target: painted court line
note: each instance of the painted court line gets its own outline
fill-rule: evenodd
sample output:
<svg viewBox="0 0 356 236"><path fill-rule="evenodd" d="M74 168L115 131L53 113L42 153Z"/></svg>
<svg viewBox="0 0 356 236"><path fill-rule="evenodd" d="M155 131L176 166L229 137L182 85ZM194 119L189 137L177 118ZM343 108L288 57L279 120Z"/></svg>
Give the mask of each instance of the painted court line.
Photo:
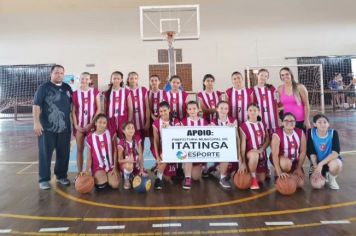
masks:
<svg viewBox="0 0 356 236"><path fill-rule="evenodd" d="M236 222L213 222L209 223L209 226L238 226L238 223Z"/></svg>
<svg viewBox="0 0 356 236"><path fill-rule="evenodd" d="M41 232L63 232L68 231L69 227L59 227L57 228L42 228L38 231Z"/></svg>
<svg viewBox="0 0 356 236"><path fill-rule="evenodd" d="M112 226L97 226L97 228L95 229L100 230L106 230L121 229L125 229L125 225L114 225Z"/></svg>
<svg viewBox="0 0 356 236"><path fill-rule="evenodd" d="M0 229L0 234L10 233L12 230L10 229Z"/></svg>
<svg viewBox="0 0 356 236"><path fill-rule="evenodd" d="M26 170L33 166L33 164L31 164L27 166L22 169L15 174L20 174L24 172Z"/></svg>
<svg viewBox="0 0 356 236"><path fill-rule="evenodd" d="M168 223L164 224L152 224L152 227L155 228L160 228L175 227L181 227L181 223Z"/></svg>
<svg viewBox="0 0 356 236"><path fill-rule="evenodd" d="M295 224L291 221L276 221L274 222L265 222L265 225L270 226L284 226L289 225L293 225Z"/></svg>
<svg viewBox="0 0 356 236"><path fill-rule="evenodd" d="M335 220L333 221L320 221L322 225L323 224L348 224L352 223L348 220Z"/></svg>

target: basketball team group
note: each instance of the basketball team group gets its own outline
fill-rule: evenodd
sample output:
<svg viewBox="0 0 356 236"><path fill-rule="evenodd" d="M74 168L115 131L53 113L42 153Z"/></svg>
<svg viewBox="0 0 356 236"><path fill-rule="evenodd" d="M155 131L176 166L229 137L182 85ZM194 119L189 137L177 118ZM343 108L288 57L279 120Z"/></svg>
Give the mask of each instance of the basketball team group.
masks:
<svg viewBox="0 0 356 236"><path fill-rule="evenodd" d="M181 181L183 189L188 190L192 188L192 182L208 176L213 172L218 177L221 188L231 189L232 178L248 175L250 180L248 188L256 190L263 186L265 180L271 177L271 169L274 169L274 176L280 180L293 179L298 187L303 187L305 176L303 166L306 160L310 161L309 178L312 187L321 189L325 185L332 189L340 189L336 179L342 169L342 161L338 133L329 127L329 118L319 113L309 120L310 109L307 89L301 84L297 83L289 67L280 68L281 85L276 88L268 83L269 71L261 68L257 74L258 81L256 87L246 88L243 76L240 72L233 72L230 79L231 87L222 93L214 89L215 77L207 73L202 80L202 91L197 93L197 99L190 100L188 94L181 90L182 79L177 74L170 78L171 91L159 90L160 78L156 74L149 77L150 90L140 85L139 75L135 72L130 72L125 80L123 73L115 71L111 74L109 90L103 92L104 102L104 110L102 106L101 93L95 88L90 87L90 74L85 72L80 75L80 87L73 92L68 84L64 83L64 66L56 65L51 68L51 79L40 86L36 92L33 105L34 131L38 137L39 157L39 188L44 189L51 189L51 162L52 154L56 149L56 161L54 170L58 184L66 185L70 184L67 174L68 170L71 136L74 135L77 146L77 179L83 176L92 176L97 190L109 188L116 189L123 183L123 189L131 189L134 176L148 176L144 164L143 152L146 136L150 139L150 149L155 159L156 163L152 170L155 174L154 189L161 189L171 181ZM239 154L236 158L236 162L228 163L163 163L161 130L170 126L229 126L237 128L236 143ZM87 159L84 167L83 157L85 145L87 149Z"/></svg>

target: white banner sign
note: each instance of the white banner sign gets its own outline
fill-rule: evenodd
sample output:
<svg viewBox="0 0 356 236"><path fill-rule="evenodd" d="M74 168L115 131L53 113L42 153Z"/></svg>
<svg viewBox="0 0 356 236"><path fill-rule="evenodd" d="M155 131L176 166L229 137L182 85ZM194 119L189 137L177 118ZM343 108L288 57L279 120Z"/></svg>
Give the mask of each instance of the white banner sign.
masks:
<svg viewBox="0 0 356 236"><path fill-rule="evenodd" d="M214 126L202 126L198 127L181 126L162 128L162 154L163 162L167 163L202 162L238 162L236 140L236 128L232 127Z"/></svg>

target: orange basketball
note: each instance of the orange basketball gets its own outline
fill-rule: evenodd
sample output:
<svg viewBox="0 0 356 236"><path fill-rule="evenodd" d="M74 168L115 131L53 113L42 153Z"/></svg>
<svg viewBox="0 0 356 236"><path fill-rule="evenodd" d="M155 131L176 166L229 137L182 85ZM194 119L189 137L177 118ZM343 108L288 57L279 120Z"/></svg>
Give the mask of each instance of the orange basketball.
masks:
<svg viewBox="0 0 356 236"><path fill-rule="evenodd" d="M278 178L275 184L276 186L277 191L283 195L291 195L295 193L297 188L297 182L295 178L296 177L290 176L289 177L283 178Z"/></svg>
<svg viewBox="0 0 356 236"><path fill-rule="evenodd" d="M250 173L246 172L242 172L244 173L236 173L234 176L234 183L236 187L243 190L246 189L250 188L250 187L252 183L252 179Z"/></svg>
<svg viewBox="0 0 356 236"><path fill-rule="evenodd" d="M75 188L77 192L82 193L82 194L91 192L94 186L94 178L92 176L88 175L82 175L78 177L75 182Z"/></svg>
<svg viewBox="0 0 356 236"><path fill-rule="evenodd" d="M304 176L302 177L297 176L299 175L293 174L292 177L296 179L295 180L297 184L297 188L302 188L304 185Z"/></svg>
<svg viewBox="0 0 356 236"><path fill-rule="evenodd" d="M324 187L326 179L320 174L313 173L310 177L310 182L313 188L316 189L320 189Z"/></svg>

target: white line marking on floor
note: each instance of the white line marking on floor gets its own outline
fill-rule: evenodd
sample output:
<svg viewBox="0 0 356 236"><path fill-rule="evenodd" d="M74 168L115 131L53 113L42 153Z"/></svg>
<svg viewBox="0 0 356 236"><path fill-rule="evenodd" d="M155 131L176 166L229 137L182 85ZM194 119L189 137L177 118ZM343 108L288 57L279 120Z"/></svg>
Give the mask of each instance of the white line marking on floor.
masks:
<svg viewBox="0 0 356 236"><path fill-rule="evenodd" d="M152 227L155 228L159 228L174 227L181 227L181 223L168 223L164 224L152 224Z"/></svg>
<svg viewBox="0 0 356 236"><path fill-rule="evenodd" d="M323 224L350 224L350 221L348 220L336 220L334 221L320 221L322 225Z"/></svg>
<svg viewBox="0 0 356 236"><path fill-rule="evenodd" d="M0 163L1 164L5 164L3 165L10 164L14 164L23 165L27 165L38 164L38 163L37 161L33 162L17 162L7 161L3 161L1 162Z"/></svg>
<svg viewBox="0 0 356 236"><path fill-rule="evenodd" d="M27 166L22 169L15 174L19 174L23 173L23 172L31 167L32 167L33 164L31 164Z"/></svg>
<svg viewBox="0 0 356 236"><path fill-rule="evenodd" d="M38 231L41 232L61 232L68 231L69 227L59 227L57 228L42 228Z"/></svg>
<svg viewBox="0 0 356 236"><path fill-rule="evenodd" d="M348 151L340 152L340 154L349 154L356 153L356 150L352 150L354 151Z"/></svg>
<svg viewBox="0 0 356 236"><path fill-rule="evenodd" d="M97 226L97 230L104 230L119 229L125 229L125 225L114 225L112 226Z"/></svg>
<svg viewBox="0 0 356 236"><path fill-rule="evenodd" d="M10 233L12 230L10 229L0 229L0 234Z"/></svg>
<svg viewBox="0 0 356 236"><path fill-rule="evenodd" d="M291 221L277 221L275 222L265 222L265 225L270 226L280 226L289 225L293 225L295 224Z"/></svg>
<svg viewBox="0 0 356 236"><path fill-rule="evenodd" d="M209 223L209 226L238 226L238 223L236 222L213 222Z"/></svg>

